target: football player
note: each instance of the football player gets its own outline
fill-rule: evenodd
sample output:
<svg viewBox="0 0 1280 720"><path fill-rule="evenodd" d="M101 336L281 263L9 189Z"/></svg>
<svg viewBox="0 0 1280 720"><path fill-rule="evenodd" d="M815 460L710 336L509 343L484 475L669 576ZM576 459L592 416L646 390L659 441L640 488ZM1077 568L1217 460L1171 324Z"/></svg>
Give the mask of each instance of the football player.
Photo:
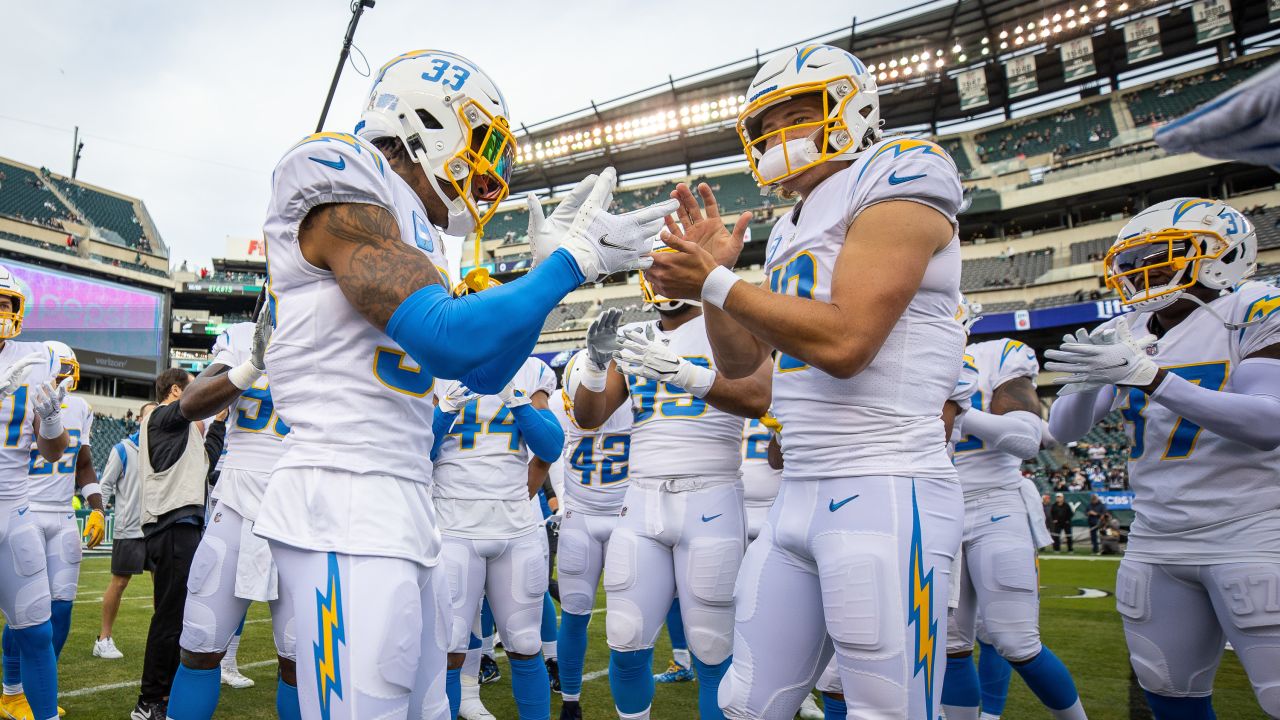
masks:
<svg viewBox="0 0 1280 720"><path fill-rule="evenodd" d="M70 630L71 614L78 586L81 557L81 533L76 522L71 500L80 490L92 511L86 519L83 537L89 548L96 547L105 537L105 518L101 493L88 448L93 418L89 404L80 396L66 395L61 406L62 421L70 440L61 460L55 463L46 461L32 444L28 472L30 512L37 528L40 551L45 557L51 600L52 639L55 658L59 658ZM60 341L44 341L45 345L53 355L59 383L69 379L66 389L69 393L78 387L80 367L71 348ZM22 687L22 666L16 631L6 627L3 634L5 690ZM23 693L11 694L6 692L0 700L0 709L17 719L34 717Z"/></svg>
<svg viewBox="0 0 1280 720"><path fill-rule="evenodd" d="M677 186L680 226L671 224L662 239L681 252L656 254L651 280L668 297L702 298L716 362L727 377L743 377L777 350L772 410L784 427L784 480L764 530L748 551L738 578L734 661L720 696L728 718L790 718L834 651L851 715L933 720L938 714L950 568L962 531L962 500L939 411L955 387L965 340L956 320L961 264L955 218L963 200L958 171L947 153L934 143L902 137L881 138L876 82L864 63L840 48L810 44L781 52L761 67L746 93L749 99L737 122L752 173L760 185L798 195L803 201L774 224L766 248L767 288L744 283L733 271L751 215L743 212L728 231L709 185L697 186L703 206L688 186ZM786 618L786 633L778 633L779 618Z"/></svg>
<svg viewBox="0 0 1280 720"><path fill-rule="evenodd" d="M586 426L600 425L629 400L632 412L631 479L605 558L604 581L607 599L606 632L611 652L609 678L615 705L620 718L648 718L655 686L651 668L655 640L675 596L679 601L681 616L699 686L699 710L701 718L722 718L716 696L732 650L733 585L745 546L745 522L740 471L743 417L759 417L769 409L770 369L765 361L745 377L733 381L717 373L699 302L666 299L646 290L644 299L658 310L659 320L633 323L618 329L622 311L607 308L589 327L583 377L574 399L575 417Z"/></svg>
<svg viewBox="0 0 1280 720"><path fill-rule="evenodd" d="M460 670L466 658L482 597L488 600L511 667L512 689L520 720L548 720L550 711L550 683L541 650L541 627L544 597L548 587L547 540L540 515L532 514L530 500L545 479L546 467L530 468L533 457L549 464L561 456L565 433L547 405L556 383L554 372L541 360L530 357L503 390L493 395L477 395L455 381L436 386L438 403L433 424L435 438L433 499L443 537L442 560L448 577L452 615L446 690L455 716L461 700ZM475 269L455 288L455 296L465 296L501 286L482 268Z"/></svg>
<svg viewBox="0 0 1280 720"><path fill-rule="evenodd" d="M963 362L977 374L968 386L970 407L959 415L953 431L961 436L954 446L954 461L965 497L965 521L956 609L951 612L947 640L947 660L942 704L949 720L979 720L981 693L980 679L972 657L978 613L984 618L985 636L999 655L1011 663L1054 718L1073 719L1086 718L1071 674L1052 651L1042 645L1039 635L1038 535L1043 535L1044 524L1036 493L1021 474L1021 461L1035 456L1040 448L1042 419L1034 381L1040 370L1034 351L1020 341L1000 338L967 345ZM960 318L967 332L980 316L962 299Z"/></svg>
<svg viewBox="0 0 1280 720"><path fill-rule="evenodd" d="M557 558L561 616L558 638L562 703L560 720L579 720L583 717L580 700L589 625L610 536L618 522L629 479L629 454L632 422L630 408L622 405L599 426L585 427L578 423L572 404L585 373L586 351L581 350L571 357L564 370L562 386L552 407L565 432L563 459L564 489Z"/></svg>
<svg viewBox="0 0 1280 720"><path fill-rule="evenodd" d="M1123 619L1131 663L1156 719L1212 719L1212 683L1226 640L1233 645L1265 714L1280 717L1280 668L1275 649L1280 643L1280 483L1280 290L1271 285L1241 281L1253 271L1258 243L1251 220L1224 202L1198 198L1180 198L1156 204L1132 217L1104 258L1105 281L1133 311L1065 338L1061 348L1046 351L1048 370L1069 373L1048 418L1051 435L1062 443L1077 440L1112 409L1122 412L1131 441L1128 468L1136 515L1116 581L1117 608Z"/></svg>
<svg viewBox="0 0 1280 720"><path fill-rule="evenodd" d="M289 428L276 412L264 359L271 332L271 319L264 295L255 311L257 321L233 324L216 339L211 364L187 387L180 401L182 413L188 417L211 417L230 407L226 440L217 487L218 498L192 562L180 640L181 660L170 695L168 711L172 717L195 720L212 718L220 696L221 664L252 600L269 602L278 661L277 706L281 718L299 718L296 658L290 605L279 598L277 572L265 541L251 533L273 468L280 456Z"/></svg>
<svg viewBox="0 0 1280 720"><path fill-rule="evenodd" d="M766 413L764 417L746 419L743 435L742 475L743 479L748 543L754 541L759 535L778 492L781 481L781 469L778 456L771 460L770 452L777 454L778 445L774 435L781 429L776 419Z"/></svg>
<svg viewBox="0 0 1280 720"><path fill-rule="evenodd" d="M57 380L59 368L50 349L41 343L12 340L19 335L30 299L18 278L7 268L0 266L0 419L4 432L0 448L0 606L22 662L23 687L9 687L17 692L3 700L6 707L22 698L36 720L51 720L57 717L57 675L49 577L42 539L28 501L28 477L33 439L37 454L47 463L60 463L71 440L62 420L61 407L71 379Z"/></svg>
<svg viewBox="0 0 1280 720"><path fill-rule="evenodd" d="M300 706L306 718L448 717L444 667L451 613L448 591L437 568L440 537L431 500L432 392L436 378L462 379L474 392L498 394L525 363L549 310L581 283L647 264L642 257L671 203L620 215L607 214L617 174L610 168L579 183L547 218L529 216L536 266L519 280L483 293L453 299L435 267L448 265L439 231L459 235L481 229L506 194L515 149L505 99L492 80L470 60L446 51L423 50L399 56L378 70L355 135L324 133L309 136L285 154L275 170L266 225L269 305L276 328L266 356L277 413L291 429L261 505L254 532L270 541L280 578L280 596L293 605L297 646L304 648L298 669Z"/></svg>

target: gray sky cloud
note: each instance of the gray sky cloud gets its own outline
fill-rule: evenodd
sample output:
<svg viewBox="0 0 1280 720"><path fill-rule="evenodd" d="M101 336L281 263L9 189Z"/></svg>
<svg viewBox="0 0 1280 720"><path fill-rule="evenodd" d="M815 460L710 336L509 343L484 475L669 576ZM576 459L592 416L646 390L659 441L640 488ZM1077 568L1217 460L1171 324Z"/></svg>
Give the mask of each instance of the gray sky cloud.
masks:
<svg viewBox="0 0 1280 720"><path fill-rule="evenodd" d="M200 263L223 253L225 236L260 236L273 164L291 144L314 129L349 16L347 0L231 1L204 3L140 0L101 1L44 0L9 4L0 34L5 71L0 76L0 156L69 174L73 125L79 125L86 145L78 178L144 199L176 261ZM496 80L510 103L514 122L534 122L682 75L831 30L858 14L878 14L886 9L867 0L834 4L829 0L792 0L781 7L775 2L570 0L542 3L382 1L363 18L355 41L374 69L400 52L427 47L449 49L473 59ZM369 81L346 68L325 129L347 131L355 124Z"/></svg>

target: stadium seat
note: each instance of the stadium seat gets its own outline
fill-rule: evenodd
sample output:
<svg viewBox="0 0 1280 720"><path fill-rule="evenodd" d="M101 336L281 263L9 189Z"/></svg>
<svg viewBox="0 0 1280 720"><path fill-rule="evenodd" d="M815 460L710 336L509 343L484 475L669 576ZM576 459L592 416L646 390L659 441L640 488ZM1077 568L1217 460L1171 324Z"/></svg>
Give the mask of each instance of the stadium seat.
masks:
<svg viewBox="0 0 1280 720"><path fill-rule="evenodd" d="M54 228L60 228L58 220L75 220L75 213L69 208L52 192L45 185L46 181L33 172L21 167L0 162L0 215Z"/></svg>
<svg viewBox="0 0 1280 720"><path fill-rule="evenodd" d="M1136 125L1140 126L1163 122L1180 116L1248 78L1261 69L1273 59L1245 62L1223 70L1215 67L1197 75L1165 80L1126 96L1126 103Z"/></svg>
<svg viewBox="0 0 1280 720"><path fill-rule="evenodd" d="M54 175L48 176L72 203L84 213L90 222L104 229L112 231L121 238L124 246L129 248L150 251L150 247L133 203L124 199L98 191L71 180ZM108 234L103 235L109 240L114 239Z"/></svg>
<svg viewBox="0 0 1280 720"><path fill-rule="evenodd" d="M1053 253L1051 247L1016 254L1006 257L993 257L964 260L962 266L962 291L969 292L991 288L1024 286L1032 283L1052 267Z"/></svg>
<svg viewBox="0 0 1280 720"><path fill-rule="evenodd" d="M1024 118L990 131L976 134L974 138L980 162L992 162L1022 156L1052 153L1065 157L1106 147L1117 132L1109 101L1105 100L1036 117Z"/></svg>

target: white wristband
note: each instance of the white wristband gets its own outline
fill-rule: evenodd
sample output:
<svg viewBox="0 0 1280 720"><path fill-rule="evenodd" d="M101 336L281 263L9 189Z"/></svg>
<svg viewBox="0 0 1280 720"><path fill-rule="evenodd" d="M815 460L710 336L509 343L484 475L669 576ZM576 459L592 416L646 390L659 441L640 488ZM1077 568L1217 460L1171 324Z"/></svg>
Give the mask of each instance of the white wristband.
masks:
<svg viewBox="0 0 1280 720"><path fill-rule="evenodd" d="M717 375L714 370L696 365L685 360L677 371L675 379L676 383L695 397L702 398L708 394L714 384Z"/></svg>
<svg viewBox="0 0 1280 720"><path fill-rule="evenodd" d="M607 368L603 369L596 368L593 363L588 360L583 364L584 371L581 382L583 387L592 392L599 393L605 390L607 382Z"/></svg>
<svg viewBox="0 0 1280 720"><path fill-rule="evenodd" d="M61 420L60 411L47 418L41 417L39 433L40 437L47 439L55 439L61 436L64 432L64 428Z"/></svg>
<svg viewBox="0 0 1280 720"><path fill-rule="evenodd" d="M245 390L252 386L262 375L264 371L259 369L253 365L251 361L247 361L230 370L227 374L228 380L240 390Z"/></svg>
<svg viewBox="0 0 1280 720"><path fill-rule="evenodd" d="M80 488L80 492L83 497L87 499L93 494L97 494L101 495L101 488L99 483L93 482L95 483L88 483Z"/></svg>
<svg viewBox="0 0 1280 720"><path fill-rule="evenodd" d="M728 268L719 265L707 277L702 288L701 297L703 301L722 309L732 287L738 282L743 280Z"/></svg>

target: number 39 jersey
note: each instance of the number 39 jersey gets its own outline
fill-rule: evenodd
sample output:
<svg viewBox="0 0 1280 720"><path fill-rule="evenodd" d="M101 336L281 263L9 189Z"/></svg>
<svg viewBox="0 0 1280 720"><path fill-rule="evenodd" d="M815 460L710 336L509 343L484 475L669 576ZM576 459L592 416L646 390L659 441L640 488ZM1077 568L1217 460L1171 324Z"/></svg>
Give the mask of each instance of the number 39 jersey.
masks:
<svg viewBox="0 0 1280 720"><path fill-rule="evenodd" d="M223 473L217 488L219 501L234 509L242 516L252 521L256 520L267 479L283 450L283 440L290 429L275 410L268 374L264 374L233 403L229 410L225 446L221 461L221 469L243 471L247 474ZM234 368L250 359L255 323L246 322L232 325L217 338L212 351L213 363Z"/></svg>
<svg viewBox="0 0 1280 720"><path fill-rule="evenodd" d="M640 377L628 376L632 415L630 464L634 478L664 478L686 476L719 477L740 475L743 419L721 411L677 386ZM678 355L696 364L715 369L714 360L703 317L699 315L669 333L661 330L656 321L629 324L622 329L652 324L658 336L669 340L669 347Z"/></svg>
<svg viewBox="0 0 1280 720"><path fill-rule="evenodd" d="M495 538L512 537L531 528L527 467L531 457L513 414L496 395L485 395L471 401L460 409L450 430L442 440L435 465L433 495L442 531L451 535L476 538ZM550 395L555 392L555 375L545 363L536 358L527 358L513 380L516 388L529 397L540 391Z"/></svg>
<svg viewBox="0 0 1280 720"><path fill-rule="evenodd" d="M954 318L959 299L961 261L955 219L963 197L956 166L943 149L931 142L898 137L875 143L847 168L822 181L803 202L773 225L766 251L766 271L771 291L829 302L835 265L849 229L861 212L878 203L896 201L918 203L939 211L953 226L952 242L930 259L919 288L869 365L850 379L840 379L779 352L773 379L773 411L785 429L782 441L786 457L784 480L805 480L872 475L955 478L955 471L948 456L940 410L954 389L965 344L963 328ZM874 274L876 267L863 267L859 273Z"/></svg>
<svg viewBox="0 0 1280 720"><path fill-rule="evenodd" d="M1034 381L1040 370L1034 350L1019 341L1005 338L968 345L965 351L977 370L976 388L970 398L972 409L988 412L991 398L996 389L1014 378L1025 377ZM954 462L965 493L1004 487L1017 488L1023 479L1020 471L1021 460L1015 456L987 447L982 439L974 435L963 435L955 445Z"/></svg>
<svg viewBox="0 0 1280 720"><path fill-rule="evenodd" d="M590 513L610 514L618 512L622 506L629 480L629 453L631 440L632 410L627 404L622 404L599 428L585 429L577 424L572 412L572 402L563 389L553 395L550 406L566 434L563 461L565 507Z"/></svg>
<svg viewBox="0 0 1280 720"><path fill-rule="evenodd" d="M34 442L30 446L30 462L28 468L28 490L30 506L34 511L69 512L76 486L75 479L78 456L82 449L88 449L91 434L93 418L91 406L81 397L68 394L63 401L61 413L63 425L69 436L69 443L60 460L55 463L48 462L40 454Z"/></svg>
<svg viewBox="0 0 1280 720"><path fill-rule="evenodd" d="M42 353L48 361L30 368L23 384L15 392L0 400L0 500L20 500L28 496L28 470L30 462L30 450L34 442L33 420L35 413L32 405L36 386L49 382L54 376L53 354L42 343L7 340L0 349L0 371L6 370L20 360L34 353Z"/></svg>
<svg viewBox="0 0 1280 720"><path fill-rule="evenodd" d="M443 244L430 225L422 202L373 145L346 134L320 133L305 139L285 155L273 173L273 195L265 228L269 283L275 326L266 359L272 376L271 394L276 411L289 428L277 468L318 468L429 483L433 379L384 333L359 314L344 295L331 272L314 267L303 257L298 240L299 225L313 207L328 203L374 204L393 214L403 242L427 255L437 266L447 267Z"/></svg>
<svg viewBox="0 0 1280 720"><path fill-rule="evenodd" d="M1132 443L1128 467L1136 517L1131 530L1127 555L1146 562L1177 564L1205 564L1280 560L1280 449L1264 451L1222 438L1177 415L1136 388L1119 387L1112 407L1121 411ZM1239 362L1256 351L1280 341L1280 288L1248 281L1208 304L1217 314L1231 322L1261 321L1240 329L1229 329L1204 308L1198 308L1155 343L1153 361L1170 372L1210 390L1232 392L1231 376ZM1101 327L1127 322L1137 338L1148 334L1149 313L1134 313L1111 319Z"/></svg>

